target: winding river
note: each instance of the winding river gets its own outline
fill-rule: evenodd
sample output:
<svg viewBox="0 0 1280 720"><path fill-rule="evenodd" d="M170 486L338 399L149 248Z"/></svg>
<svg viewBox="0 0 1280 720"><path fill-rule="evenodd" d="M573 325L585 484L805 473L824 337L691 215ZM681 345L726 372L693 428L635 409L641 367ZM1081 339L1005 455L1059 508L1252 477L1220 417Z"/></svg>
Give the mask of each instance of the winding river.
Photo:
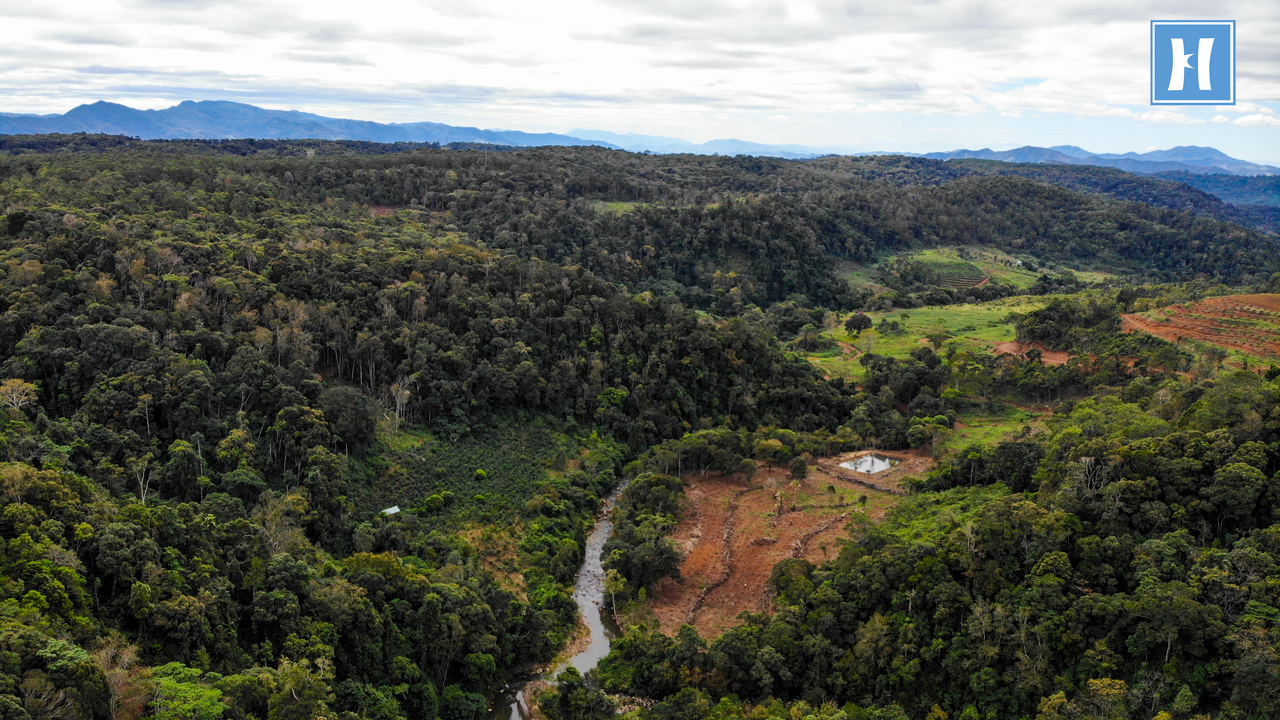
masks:
<svg viewBox="0 0 1280 720"><path fill-rule="evenodd" d="M603 500L596 522L587 539L584 562L577 575L573 597L578 607L580 615L589 630L589 643L587 647L541 675L517 679L510 682L495 700L489 720L531 720L532 716L525 693L525 686L534 680L554 678L564 667L572 666L585 676L609 652L611 640L619 635L619 629L604 605L603 547L612 531L610 513L618 497L626 486L625 480Z"/></svg>

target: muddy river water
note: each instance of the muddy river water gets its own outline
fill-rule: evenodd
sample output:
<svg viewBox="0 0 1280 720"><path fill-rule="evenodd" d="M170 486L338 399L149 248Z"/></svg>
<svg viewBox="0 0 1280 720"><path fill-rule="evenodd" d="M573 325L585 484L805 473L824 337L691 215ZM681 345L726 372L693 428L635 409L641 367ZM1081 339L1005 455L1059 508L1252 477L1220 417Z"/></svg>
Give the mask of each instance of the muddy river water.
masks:
<svg viewBox="0 0 1280 720"><path fill-rule="evenodd" d="M525 690L526 685L534 680L554 678L564 668L572 666L584 675L596 666L609 651L611 640L620 634L610 612L604 606L604 589L603 548L612 530L610 511L627 483L623 482L602 502L598 518L587 539L584 562L577 575L573 596L582 619L590 633L587 647L541 675L516 679L510 682L495 700L489 720L532 720Z"/></svg>

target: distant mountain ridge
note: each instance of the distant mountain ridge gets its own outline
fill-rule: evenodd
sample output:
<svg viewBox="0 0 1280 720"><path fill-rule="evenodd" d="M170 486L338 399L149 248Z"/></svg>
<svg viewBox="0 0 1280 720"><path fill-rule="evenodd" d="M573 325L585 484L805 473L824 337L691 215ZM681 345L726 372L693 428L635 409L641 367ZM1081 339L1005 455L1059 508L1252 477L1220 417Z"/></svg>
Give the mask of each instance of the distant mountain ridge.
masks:
<svg viewBox="0 0 1280 720"><path fill-rule="evenodd" d="M551 133L487 130L428 122L393 124L330 118L305 112L269 110L246 104L220 101L185 101L173 107L160 110L138 110L114 103L101 101L74 108L63 115L32 116L0 113L0 134L99 133L127 135L144 139L230 139L234 138L360 140L389 143L399 142L484 143L518 146L561 145L617 147L607 143Z"/></svg>
<svg viewBox="0 0 1280 720"><path fill-rule="evenodd" d="M574 129L567 132L575 137L606 142L632 152L651 152L663 154L684 153L698 154L753 155L776 157L787 159L808 159L827 154L850 154L838 148L817 148L791 144L777 145L757 143L733 139L719 139L701 143L695 143L672 137L641 135L632 133L622 134L599 130Z"/></svg>
<svg viewBox="0 0 1280 720"><path fill-rule="evenodd" d="M813 147L791 144L769 144L730 139L694 143L678 138L575 128L565 134L483 129L430 122L388 123L333 118L297 111L269 110L238 102L189 100L162 110L139 110L104 101L79 106L61 115L36 115L0 112L0 135L67 133L106 133L149 139L310 139L394 142L485 143L514 146L597 146L636 152L772 156L787 159L808 159L826 155L876 155L895 154L944 160L968 158L1012 162L1103 166L1139 174L1175 173L1197 175L1280 176L1280 167L1242 161L1210 147L1184 146L1142 153L1093 153L1072 144L1047 147L1026 146L1004 151L964 149L924 154L856 151L847 147Z"/></svg>
<svg viewBox="0 0 1280 720"><path fill-rule="evenodd" d="M1004 151L982 150L961 150L924 154L923 157L946 160L955 159L983 159L1017 163L1077 164L1110 167L1134 173L1147 174L1174 172L1197 174L1223 174L1249 176L1264 175L1280 175L1280 167L1251 163L1233 158L1213 148L1198 146L1181 146L1170 149L1139 153L1132 152L1121 154L1102 153L1094 154L1076 146L1061 145L1048 148L1029 146Z"/></svg>

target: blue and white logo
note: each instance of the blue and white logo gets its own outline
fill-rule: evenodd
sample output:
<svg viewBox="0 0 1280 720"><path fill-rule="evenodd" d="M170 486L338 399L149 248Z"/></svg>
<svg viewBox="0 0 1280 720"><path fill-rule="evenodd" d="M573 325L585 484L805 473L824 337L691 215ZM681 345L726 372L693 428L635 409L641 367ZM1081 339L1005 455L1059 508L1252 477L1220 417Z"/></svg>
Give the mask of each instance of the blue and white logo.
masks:
<svg viewBox="0 0 1280 720"><path fill-rule="evenodd" d="M1230 105L1235 103L1235 21L1151 21L1151 104L1199 104Z"/></svg>

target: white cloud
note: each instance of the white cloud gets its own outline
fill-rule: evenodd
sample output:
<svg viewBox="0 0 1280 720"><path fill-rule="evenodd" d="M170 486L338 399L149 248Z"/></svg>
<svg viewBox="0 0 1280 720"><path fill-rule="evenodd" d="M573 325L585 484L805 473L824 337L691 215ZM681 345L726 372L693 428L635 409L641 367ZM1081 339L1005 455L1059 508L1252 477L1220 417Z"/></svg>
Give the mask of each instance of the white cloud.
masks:
<svg viewBox="0 0 1280 720"><path fill-rule="evenodd" d="M1227 112L1241 114L1249 114L1260 113L1270 115L1275 112L1272 108L1254 103L1241 101L1234 105L1213 106L1213 110L1220 112Z"/></svg>
<svg viewBox="0 0 1280 720"><path fill-rule="evenodd" d="M1280 118L1269 115L1257 114L1252 114L1236 119L1233 124L1245 126L1268 127L1280 127Z"/></svg>
<svg viewBox="0 0 1280 720"><path fill-rule="evenodd" d="M1164 108L1158 108L1141 112L1136 112L1128 108L1117 107L1107 109L1103 114L1114 117L1119 117L1159 123L1188 124L1202 124L1206 122L1203 118L1191 117L1182 112Z"/></svg>
<svg viewBox="0 0 1280 720"><path fill-rule="evenodd" d="M1222 11L1238 20L1239 105L1174 111L1147 105L1149 19L1174 13L1197 16L1199 4L1100 0L937 0L927 3L892 3L874 0L570 0L532 4L521 0L365 0L357 5L329 0L63 0L52 10L0 0L0 23L23 44L0 48L1 111L62 112L77 102L109 98L157 108L178 99L223 98L365 119L565 129L590 119L623 130L689 134L703 140L746 131L793 132L802 125L834 142L856 134L842 118L881 115L1000 117L1019 123L1046 116L1068 123L1091 117L1105 122L1235 128L1268 127L1280 97L1280 50L1266 39L1280 35L1280 5L1272 0L1228 0ZM760 138L801 143L806 137Z"/></svg>

